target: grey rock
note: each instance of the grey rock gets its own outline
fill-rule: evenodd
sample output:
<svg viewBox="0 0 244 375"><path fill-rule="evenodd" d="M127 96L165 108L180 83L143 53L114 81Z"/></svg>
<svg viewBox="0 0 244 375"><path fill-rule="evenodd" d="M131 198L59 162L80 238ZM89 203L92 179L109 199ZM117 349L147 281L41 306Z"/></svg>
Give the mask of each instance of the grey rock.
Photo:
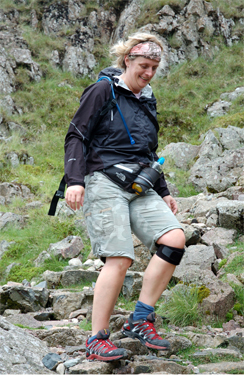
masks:
<svg viewBox="0 0 244 375"><path fill-rule="evenodd" d="M233 151L227 150L223 152L220 156L214 159L214 163L206 157L201 157L194 165L191 169L191 175L188 182L192 182L196 189L203 191L206 189L210 192L214 193L224 191L235 184L236 184L239 178L243 174L244 158L244 147L238 149Z"/></svg>
<svg viewBox="0 0 244 375"><path fill-rule="evenodd" d="M181 365L169 360L170 361L165 361L163 358L147 359L144 361L141 360L141 358L136 356L135 361L130 363L129 366L134 373L145 373L152 372L154 373L161 372L173 374L184 374L188 373L188 371L187 367Z"/></svg>
<svg viewBox="0 0 244 375"><path fill-rule="evenodd" d="M226 99L232 101L236 100L239 96L243 96L244 94L244 87L237 87L233 92L227 93L222 93L220 96L221 99Z"/></svg>
<svg viewBox="0 0 244 375"><path fill-rule="evenodd" d="M35 9L32 9L30 13L31 22L31 26L35 31L37 28L38 24L38 20L37 15Z"/></svg>
<svg viewBox="0 0 244 375"><path fill-rule="evenodd" d="M202 0L190 0L190 1L186 8L187 10L187 15L195 15L200 17L204 15L205 14L204 3Z"/></svg>
<svg viewBox="0 0 244 375"><path fill-rule="evenodd" d="M215 130L219 135L219 140L222 145L224 149L233 150L240 148L244 145L244 129L235 127L233 126L229 126L226 128L216 128Z"/></svg>
<svg viewBox="0 0 244 375"><path fill-rule="evenodd" d="M49 297L49 293L47 289L35 289L27 287L21 286L15 285L17 286L12 286L4 285L0 291L0 309L1 313L6 309L12 308L19 309L24 313L37 311L46 306Z"/></svg>
<svg viewBox="0 0 244 375"><path fill-rule="evenodd" d="M47 288L47 285L46 281L43 281L33 286L33 288L42 288L40 289L44 288Z"/></svg>
<svg viewBox="0 0 244 375"><path fill-rule="evenodd" d="M201 236L201 232L199 228L195 228L194 226L190 225L182 224L182 226L184 230L186 241L186 246L194 245L198 243Z"/></svg>
<svg viewBox="0 0 244 375"><path fill-rule="evenodd" d="M80 358L72 358L74 359L70 359L64 362L64 366L67 368L68 368L72 367L76 365L80 362Z"/></svg>
<svg viewBox="0 0 244 375"><path fill-rule="evenodd" d="M115 30L113 38L113 43L119 40L120 39L127 37L131 31L135 26L135 23L141 11L140 6L140 1L138 0L132 0L125 8L121 13L116 30Z"/></svg>
<svg viewBox="0 0 244 375"><path fill-rule="evenodd" d="M56 67L60 65L60 61L59 52L57 50L53 50L50 57L50 62L53 67Z"/></svg>
<svg viewBox="0 0 244 375"><path fill-rule="evenodd" d="M63 70L66 71L73 73L75 75L87 76L91 78L95 78L93 76L93 68L95 67L96 63L96 62L95 58L93 54L88 52L80 47L72 46L67 46L66 49L65 55L63 61Z"/></svg>
<svg viewBox="0 0 244 375"><path fill-rule="evenodd" d="M240 358L240 351L238 350L230 349L219 348L215 349L207 349L200 351L195 352L192 356L192 357L197 358L204 358L213 355L217 356L224 359L226 357L231 356L236 358Z"/></svg>
<svg viewBox="0 0 244 375"><path fill-rule="evenodd" d="M44 251L39 254L39 255L34 261L35 266L38 267L44 264L45 260L47 260L52 259L51 255L46 251Z"/></svg>
<svg viewBox="0 0 244 375"><path fill-rule="evenodd" d="M73 266L79 268L82 266L82 263L80 259L78 258L73 258L71 259L70 259L68 263L69 263L70 266Z"/></svg>
<svg viewBox="0 0 244 375"><path fill-rule="evenodd" d="M229 253L229 249L222 245L221 245L218 243L213 242L212 244L217 258L219 259L223 259L227 258L227 257Z"/></svg>
<svg viewBox="0 0 244 375"><path fill-rule="evenodd" d="M201 145L200 148L198 155L199 158L203 158L214 159L221 155L223 151L222 146L219 141L211 130L209 130L206 134L204 138L204 140ZM199 163L200 163L199 159L198 162Z"/></svg>
<svg viewBox="0 0 244 375"><path fill-rule="evenodd" d="M233 274L228 273L226 276L227 278L228 283L232 284L231 285L233 284L243 287L243 283L239 281L237 277Z"/></svg>
<svg viewBox="0 0 244 375"><path fill-rule="evenodd" d="M192 342L187 338L183 336L179 336L174 334L169 334L165 337L170 343L170 352L169 350L170 355L175 354L177 354L179 351L189 349L191 346L192 348Z"/></svg>
<svg viewBox="0 0 244 375"><path fill-rule="evenodd" d="M93 362L83 361L82 363L78 364L75 366L69 368L69 374L81 374L79 373L88 374L108 374L112 373L114 367L113 364L109 363L101 362L103 361Z"/></svg>
<svg viewBox="0 0 244 375"><path fill-rule="evenodd" d="M141 245L134 247L135 259L132 266L130 267L130 271L137 272L144 272L152 256L148 248L142 244Z"/></svg>
<svg viewBox="0 0 244 375"><path fill-rule="evenodd" d="M175 12L173 10L169 5L165 5L162 9L157 12L157 15L161 16L164 15L170 16L174 17L175 16Z"/></svg>
<svg viewBox="0 0 244 375"><path fill-rule="evenodd" d="M1 373L6 374L51 374L51 371L45 368L42 362L42 358L48 353L48 349L46 343L39 340L38 338L34 337L24 330L11 324L4 318L0 316L0 363Z"/></svg>
<svg viewBox="0 0 244 375"><path fill-rule="evenodd" d="M199 196L194 196L190 197L186 197L188 198L182 197L177 197L175 198L177 203L178 209L179 212L182 213L187 212L191 212L191 210L193 206L199 198Z"/></svg>
<svg viewBox="0 0 244 375"><path fill-rule="evenodd" d="M123 325L126 321L127 318L123 315L116 314L116 315L111 316L110 319L109 324L109 328L110 332L115 332L120 331Z"/></svg>
<svg viewBox="0 0 244 375"><path fill-rule="evenodd" d="M186 332L186 334L190 340L193 344L199 347L210 348L216 348L222 344L226 342L226 336L222 335L218 335L220 334L214 336L206 334L190 332Z"/></svg>
<svg viewBox="0 0 244 375"><path fill-rule="evenodd" d="M40 201L35 201L28 203L26 206L26 208L35 209L41 208L43 205L44 204Z"/></svg>
<svg viewBox="0 0 244 375"><path fill-rule="evenodd" d="M244 361L236 362L230 362L222 361L224 362L207 364L202 365L198 365L199 370L202 372L211 373L215 372L216 373L227 373L231 371L243 371L244 369Z"/></svg>
<svg viewBox="0 0 244 375"><path fill-rule="evenodd" d="M24 220L23 216L9 212L0 212L0 230L4 229L5 228L10 225L22 226L24 224Z"/></svg>
<svg viewBox="0 0 244 375"><path fill-rule="evenodd" d="M5 49L0 47L0 53L1 57L0 62L0 94L4 94L5 95L9 94L13 92L15 88L14 85L15 77L13 68L15 68L16 64L14 60L9 58L9 57L6 52ZM0 107L4 107L1 103Z"/></svg>
<svg viewBox="0 0 244 375"><path fill-rule="evenodd" d="M244 354L244 337L240 336L232 336L230 337L229 337L228 341L231 346L236 348L240 350L239 351L243 354Z"/></svg>
<svg viewBox="0 0 244 375"><path fill-rule="evenodd" d="M66 287L72 285L76 285L83 281L89 281L91 282L96 281L99 274L99 272L97 271L93 271L78 269L80 270L72 270L64 271L61 273L61 277L60 281L63 286ZM47 281L48 283L48 279L46 279Z"/></svg>
<svg viewBox="0 0 244 375"><path fill-rule="evenodd" d="M42 73L40 67L37 63L32 60L31 53L29 49L19 48L15 47L17 48L12 48L10 52L11 56L15 59L16 63L19 64L26 65L29 69L30 75L32 79L38 82L39 82L42 76Z"/></svg>
<svg viewBox="0 0 244 375"><path fill-rule="evenodd" d="M0 114L3 111L7 113L9 115L11 115L15 113L15 105L13 100L10 95L6 95L0 99Z"/></svg>
<svg viewBox="0 0 244 375"><path fill-rule="evenodd" d="M225 319L227 312L229 312L234 305L235 299L235 295L234 290L230 287L228 283L223 282L217 279L218 280L205 280L205 285L210 291L210 295L202 300L201 304L201 308L204 314L208 315L212 318L217 316L221 319Z"/></svg>
<svg viewBox="0 0 244 375"><path fill-rule="evenodd" d="M166 162L167 164L167 159L168 157L173 160L176 166L181 169L188 170L189 166L193 161L198 154L200 147L182 142L177 142L179 143L171 143L166 146L160 154L161 155L166 157Z"/></svg>
<svg viewBox="0 0 244 375"><path fill-rule="evenodd" d="M85 294L82 292L78 292L74 293L66 291L58 291L51 293L52 303L54 314L55 319L68 319L70 314L72 312L81 308L83 308L83 304L85 304L86 298Z"/></svg>
<svg viewBox="0 0 244 375"><path fill-rule="evenodd" d="M43 357L42 361L45 367L51 370L55 370L58 365L59 364L63 362L62 357L55 353L48 353Z"/></svg>
<svg viewBox="0 0 244 375"><path fill-rule="evenodd" d="M214 118L215 117L219 117L224 115L229 111L231 104L232 103L227 101L221 100L219 100L211 105L211 106L207 108L207 113L210 117Z"/></svg>
<svg viewBox="0 0 244 375"><path fill-rule="evenodd" d="M144 355L149 353L149 351L147 347L141 344L142 343L138 340L133 339L125 337L127 338L124 338L124 337L120 340L114 340L115 345L123 348L127 350L125 351L131 352L135 355Z"/></svg>
<svg viewBox="0 0 244 375"><path fill-rule="evenodd" d="M47 283L47 285L49 289L53 289L59 286L60 284L61 279L62 275L62 272L56 272L47 270L47 271L44 272L42 276L43 278Z"/></svg>
<svg viewBox="0 0 244 375"><path fill-rule="evenodd" d="M44 32L46 35L59 33L60 31L64 31L71 27L77 21L81 21L81 17L82 13L85 9L85 5L78 1L70 1L61 5L57 3L54 3L49 6L45 8L42 19L42 25Z"/></svg>
<svg viewBox="0 0 244 375"><path fill-rule="evenodd" d="M26 135L26 129L22 126L14 122L10 121L9 123L8 121L8 127L11 133L17 133L21 135L21 136Z"/></svg>
<svg viewBox="0 0 244 375"><path fill-rule="evenodd" d="M6 309L3 314L4 317L8 317L14 315L20 314L21 311L20 310L10 309Z"/></svg>
<svg viewBox="0 0 244 375"><path fill-rule="evenodd" d="M214 244L214 243L218 243L218 245L227 246L225 245L231 244L234 242L236 234L236 230L232 229L227 229L220 227L216 227L218 228L213 228L209 230L201 237L201 241L208 246L210 246Z"/></svg>
<svg viewBox="0 0 244 375"><path fill-rule="evenodd" d="M49 249L48 247L47 252L51 255L56 257L59 258L71 259L79 255L84 246L81 237L77 236L69 236L64 239L54 244L50 244Z"/></svg>
<svg viewBox="0 0 244 375"><path fill-rule="evenodd" d="M56 347L60 346L62 347L80 345L84 345L86 341L87 337L85 336L85 332L79 329L68 328L66 327L64 328L54 328L50 330L35 330L35 335L41 340L46 342L49 347Z"/></svg>
<svg viewBox="0 0 244 375"><path fill-rule="evenodd" d="M173 275L176 279L183 280L186 274L189 274L189 270L193 271L202 270L211 270L211 266L213 262L214 262L216 258L213 247L212 246L198 245L192 245L187 248L185 253L179 266L177 266L175 270Z"/></svg>
<svg viewBox="0 0 244 375"><path fill-rule="evenodd" d="M217 205L217 209L219 217L219 225L225 228L231 228L239 230L242 233L244 233L244 202L238 201L225 201L227 202L222 202Z"/></svg>
<svg viewBox="0 0 244 375"><path fill-rule="evenodd" d="M24 200L31 199L34 197L29 188L26 186L25 185L12 182L13 183L6 182L4 182L0 184L0 196L3 196L5 199L7 204L11 203L14 198L18 197L24 199Z"/></svg>
<svg viewBox="0 0 244 375"><path fill-rule="evenodd" d="M143 274L142 272L137 272L127 271L122 288L122 293L125 297L129 299L134 297L138 296L142 286L142 282Z"/></svg>
<svg viewBox="0 0 244 375"><path fill-rule="evenodd" d="M29 314L13 314L7 317L6 316L7 321L15 325L19 324L20 325L25 327L34 328L38 328L42 327L42 324Z"/></svg>

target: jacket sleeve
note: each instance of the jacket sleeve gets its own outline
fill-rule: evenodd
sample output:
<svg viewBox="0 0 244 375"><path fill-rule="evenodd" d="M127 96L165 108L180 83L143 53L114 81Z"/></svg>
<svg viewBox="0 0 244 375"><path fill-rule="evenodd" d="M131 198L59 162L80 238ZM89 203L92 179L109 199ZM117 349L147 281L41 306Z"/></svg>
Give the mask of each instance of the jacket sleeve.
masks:
<svg viewBox="0 0 244 375"><path fill-rule="evenodd" d="M153 188L162 198L165 196L170 195L170 193L167 187L167 184L165 180L164 173L162 172L159 178L156 182ZM154 155L154 160L158 160L159 159L155 152Z"/></svg>
<svg viewBox="0 0 244 375"><path fill-rule="evenodd" d="M89 126L93 118L102 107L106 100L108 100L110 95L110 85L106 80L93 84L86 89L83 93L80 100L80 105L71 122L65 139L65 179L67 186L78 185L85 187L84 179L86 167L85 166L85 153L86 151L85 144L87 140L89 143Z"/></svg>

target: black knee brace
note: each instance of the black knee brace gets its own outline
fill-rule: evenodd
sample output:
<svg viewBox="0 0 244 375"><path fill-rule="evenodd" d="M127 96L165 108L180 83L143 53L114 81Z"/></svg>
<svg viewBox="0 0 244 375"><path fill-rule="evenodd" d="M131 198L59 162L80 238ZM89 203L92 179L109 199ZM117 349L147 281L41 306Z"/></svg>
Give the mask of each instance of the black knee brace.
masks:
<svg viewBox="0 0 244 375"><path fill-rule="evenodd" d="M182 258L184 254L185 250L185 249L176 248L164 245L159 245L157 250L156 255L158 256L162 259L174 265L179 265Z"/></svg>

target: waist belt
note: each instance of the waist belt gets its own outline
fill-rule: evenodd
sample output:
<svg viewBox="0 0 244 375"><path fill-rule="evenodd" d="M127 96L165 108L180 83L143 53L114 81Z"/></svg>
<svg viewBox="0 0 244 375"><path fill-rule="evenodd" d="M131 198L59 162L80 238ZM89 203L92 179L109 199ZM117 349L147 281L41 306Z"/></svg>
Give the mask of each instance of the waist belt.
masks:
<svg viewBox="0 0 244 375"><path fill-rule="evenodd" d="M102 172L105 175L113 182L123 189L131 193L135 193L134 192L131 188L131 186L134 181L143 168L140 164L117 164L110 167L103 169Z"/></svg>

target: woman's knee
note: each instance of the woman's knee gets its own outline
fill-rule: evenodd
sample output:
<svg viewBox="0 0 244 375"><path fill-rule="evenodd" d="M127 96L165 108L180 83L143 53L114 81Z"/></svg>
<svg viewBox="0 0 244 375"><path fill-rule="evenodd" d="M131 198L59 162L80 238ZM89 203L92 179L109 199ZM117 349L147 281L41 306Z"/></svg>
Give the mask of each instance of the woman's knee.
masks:
<svg viewBox="0 0 244 375"><path fill-rule="evenodd" d="M162 245L171 246L177 248L184 248L185 244L185 235L182 229L174 229L166 233L159 238L157 242L158 245Z"/></svg>
<svg viewBox="0 0 244 375"><path fill-rule="evenodd" d="M124 257L108 257L110 258L106 258L106 262L105 265L107 265L109 267L116 267L119 273L126 273L126 272L131 265L132 263L132 259Z"/></svg>
<svg viewBox="0 0 244 375"><path fill-rule="evenodd" d="M158 241L157 240L158 248L156 254L161 258L166 261L174 265L179 265L183 256L185 251L184 246L185 248L185 237L184 232L180 229L176 229L171 231L160 237Z"/></svg>

